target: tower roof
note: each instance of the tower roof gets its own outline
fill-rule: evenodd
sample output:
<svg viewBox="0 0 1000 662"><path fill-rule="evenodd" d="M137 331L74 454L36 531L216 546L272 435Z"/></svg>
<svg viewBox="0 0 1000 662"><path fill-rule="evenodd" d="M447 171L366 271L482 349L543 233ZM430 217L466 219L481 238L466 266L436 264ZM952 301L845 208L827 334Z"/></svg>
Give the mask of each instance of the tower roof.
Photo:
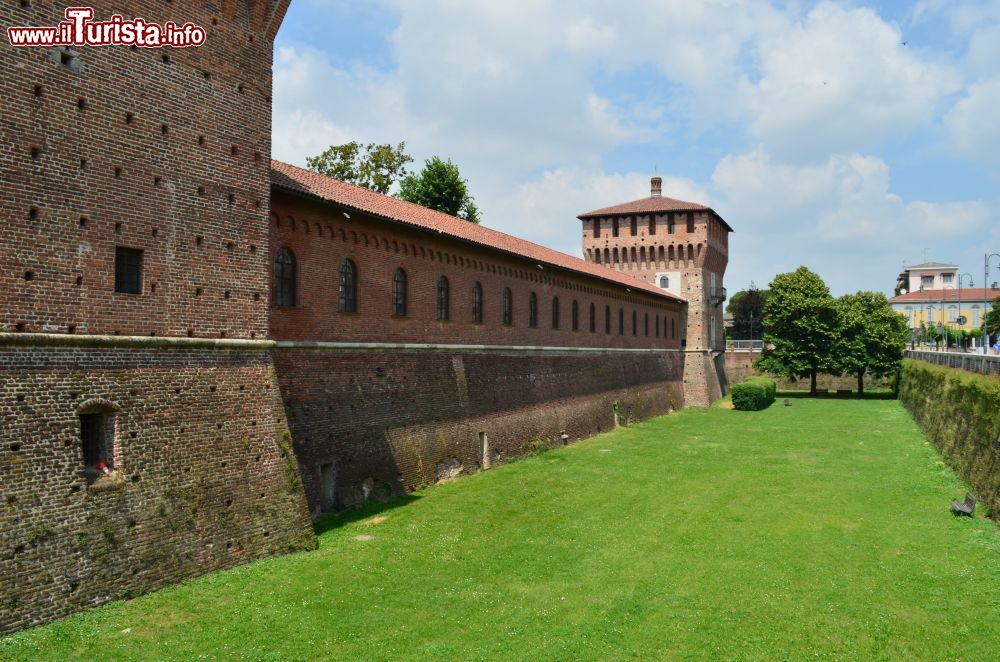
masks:
<svg viewBox="0 0 1000 662"><path fill-rule="evenodd" d="M708 211L717 217L729 232L734 232L727 222L716 212L707 206L692 202L666 197L660 195L660 177L654 177L651 181L651 196L583 213L576 217L583 220L597 217L685 211Z"/></svg>

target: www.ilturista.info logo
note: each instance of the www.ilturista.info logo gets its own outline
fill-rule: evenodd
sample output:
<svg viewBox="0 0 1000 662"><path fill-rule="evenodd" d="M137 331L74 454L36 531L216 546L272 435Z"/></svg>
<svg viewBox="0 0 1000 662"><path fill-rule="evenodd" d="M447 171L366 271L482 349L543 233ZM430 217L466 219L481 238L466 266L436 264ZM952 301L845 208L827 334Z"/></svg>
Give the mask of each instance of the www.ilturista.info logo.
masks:
<svg viewBox="0 0 1000 662"><path fill-rule="evenodd" d="M189 22L179 25L171 21L161 25L138 18L127 20L119 15L112 16L110 20L102 22L91 22L95 11L89 7L70 7L65 10L66 21L61 22L55 27L7 27L8 41L14 46L96 46L123 45L153 48L164 46L180 47L201 46L206 40L206 29Z"/></svg>

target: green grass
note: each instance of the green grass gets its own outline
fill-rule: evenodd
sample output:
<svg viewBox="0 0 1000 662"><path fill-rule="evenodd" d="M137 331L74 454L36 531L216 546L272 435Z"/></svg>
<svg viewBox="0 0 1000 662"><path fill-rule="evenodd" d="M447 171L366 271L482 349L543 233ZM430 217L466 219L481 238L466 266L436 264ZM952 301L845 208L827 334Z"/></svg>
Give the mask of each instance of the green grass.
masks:
<svg viewBox="0 0 1000 662"><path fill-rule="evenodd" d="M794 398L783 407L783 394L767 411L687 410L433 488L378 508L320 523L320 550L261 562L185 583L130 602L117 603L0 641L0 659L113 658L388 659L438 657L453 659L619 659L623 658L782 659L820 656L851 659L997 659L1000 649L1000 535L992 521L952 517L947 503L965 490L896 401ZM379 509L386 521L369 523Z"/></svg>

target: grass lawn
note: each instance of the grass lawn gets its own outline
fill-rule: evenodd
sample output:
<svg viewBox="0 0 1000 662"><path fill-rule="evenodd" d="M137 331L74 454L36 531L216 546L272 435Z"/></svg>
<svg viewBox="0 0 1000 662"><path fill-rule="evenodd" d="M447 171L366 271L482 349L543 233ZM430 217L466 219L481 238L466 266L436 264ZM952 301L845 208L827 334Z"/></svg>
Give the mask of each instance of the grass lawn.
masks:
<svg viewBox="0 0 1000 662"><path fill-rule="evenodd" d="M766 411L687 410L429 489L378 508L319 523L320 550L270 560L185 583L130 602L117 603L0 641L0 659L131 658L372 659L438 657L451 659L796 658L819 656L854 659L998 659L1000 655L1000 533L990 520L952 517L947 502L965 491L896 400L796 399L786 408L780 400Z"/></svg>

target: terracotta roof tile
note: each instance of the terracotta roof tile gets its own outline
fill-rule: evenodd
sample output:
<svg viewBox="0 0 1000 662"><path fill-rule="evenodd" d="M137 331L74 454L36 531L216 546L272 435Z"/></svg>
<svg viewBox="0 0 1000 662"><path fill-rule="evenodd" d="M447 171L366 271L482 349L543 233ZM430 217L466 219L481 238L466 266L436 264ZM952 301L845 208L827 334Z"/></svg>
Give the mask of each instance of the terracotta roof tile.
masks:
<svg viewBox="0 0 1000 662"><path fill-rule="evenodd" d="M890 299L890 303L921 302L931 303L944 301L948 302L955 301L962 301L981 302L985 300L992 300L1000 296L1000 289L992 288L962 288L961 293L961 299L959 299L959 289L954 289L917 291L895 296Z"/></svg>
<svg viewBox="0 0 1000 662"><path fill-rule="evenodd" d="M675 301L685 300L642 280L477 224L389 196L384 195L279 161L271 160L271 182L273 187L308 196L346 208L442 234L490 249L497 250L540 263L576 272Z"/></svg>
<svg viewBox="0 0 1000 662"><path fill-rule="evenodd" d="M652 196L580 214L578 218L582 220L595 217L608 216L653 213L662 213L676 211L709 211L716 215L729 231L733 231L729 224L711 208L700 204L661 196Z"/></svg>

